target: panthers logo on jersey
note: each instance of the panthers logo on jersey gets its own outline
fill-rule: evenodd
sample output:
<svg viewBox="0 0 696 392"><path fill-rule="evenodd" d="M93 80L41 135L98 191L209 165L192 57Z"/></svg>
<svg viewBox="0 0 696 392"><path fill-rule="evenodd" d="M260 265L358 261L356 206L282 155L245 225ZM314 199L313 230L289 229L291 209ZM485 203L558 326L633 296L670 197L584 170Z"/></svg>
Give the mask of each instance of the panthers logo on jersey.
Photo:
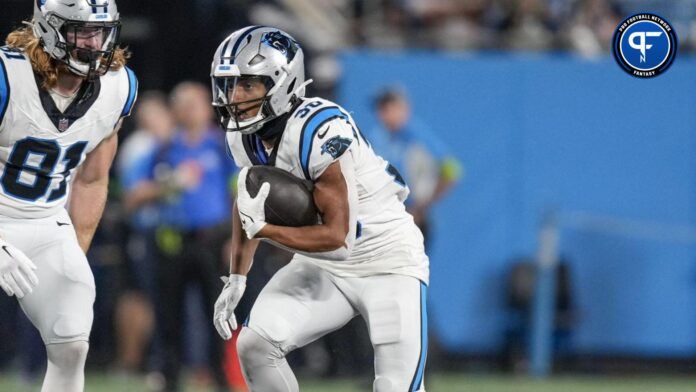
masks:
<svg viewBox="0 0 696 392"><path fill-rule="evenodd" d="M294 58L298 50L299 46L295 40L279 31L275 31L273 32L265 33L260 41L265 44L276 49L285 55L287 59L288 63Z"/></svg>
<svg viewBox="0 0 696 392"><path fill-rule="evenodd" d="M341 156L349 147L353 140L348 138L343 138L339 136L334 136L325 142L321 147L321 154L327 153L331 155L335 159Z"/></svg>

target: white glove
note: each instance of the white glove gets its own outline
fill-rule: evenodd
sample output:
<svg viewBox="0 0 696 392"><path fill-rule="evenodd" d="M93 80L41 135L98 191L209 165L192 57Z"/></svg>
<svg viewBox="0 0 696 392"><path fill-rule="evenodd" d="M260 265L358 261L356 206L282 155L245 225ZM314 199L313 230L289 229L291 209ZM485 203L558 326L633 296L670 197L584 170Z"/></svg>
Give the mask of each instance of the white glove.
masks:
<svg viewBox="0 0 696 392"><path fill-rule="evenodd" d="M246 275L231 274L230 276L221 278L225 284L221 293L216 301L214 308L214 325L219 335L226 340L230 339L232 335L231 331L237 329L237 322L234 313L234 311L240 300L246 288Z"/></svg>
<svg viewBox="0 0 696 392"><path fill-rule="evenodd" d="M238 188L237 205L242 225L249 239L254 238L259 231L266 225L264 208L265 202L270 190L270 184L266 182L262 184L255 198L250 196L246 188L246 178L249 167L244 167L240 172L238 179Z"/></svg>
<svg viewBox="0 0 696 392"><path fill-rule="evenodd" d="M15 296L22 298L33 291L33 287L38 284L38 279L34 271L37 268L31 260L21 251L4 240L0 238L0 286L8 296Z"/></svg>

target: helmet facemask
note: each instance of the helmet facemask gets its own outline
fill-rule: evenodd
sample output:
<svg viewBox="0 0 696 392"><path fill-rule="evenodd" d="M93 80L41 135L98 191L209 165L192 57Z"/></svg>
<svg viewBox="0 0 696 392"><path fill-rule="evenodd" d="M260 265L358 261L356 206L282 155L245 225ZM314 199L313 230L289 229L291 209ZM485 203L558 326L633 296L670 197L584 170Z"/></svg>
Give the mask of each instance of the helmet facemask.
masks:
<svg viewBox="0 0 696 392"><path fill-rule="evenodd" d="M256 132L267 122L277 117L270 104L275 84L270 77L254 75L240 75L242 76L212 77L213 105L216 111L222 127L227 130L240 132L244 134L248 134Z"/></svg>
<svg viewBox="0 0 696 392"><path fill-rule="evenodd" d="M65 21L59 31L63 38L66 55L62 60L73 71L81 75L91 78L102 76L109 70L117 47L120 30L120 21L106 22L87 22ZM84 47L90 45L93 47Z"/></svg>

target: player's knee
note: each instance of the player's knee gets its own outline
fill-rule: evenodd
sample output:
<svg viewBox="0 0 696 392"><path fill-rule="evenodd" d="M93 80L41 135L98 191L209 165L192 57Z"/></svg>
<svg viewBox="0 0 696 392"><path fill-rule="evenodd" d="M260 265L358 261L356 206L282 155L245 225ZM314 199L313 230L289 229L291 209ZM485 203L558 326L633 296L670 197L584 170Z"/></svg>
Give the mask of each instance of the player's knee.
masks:
<svg viewBox="0 0 696 392"><path fill-rule="evenodd" d="M76 341L74 342L55 344L51 344L47 346L47 353L49 361L60 368L65 369L81 368L84 364L86 360L89 348L87 341Z"/></svg>
<svg viewBox="0 0 696 392"><path fill-rule="evenodd" d="M277 347L250 328L246 327L241 331L237 340L237 350L240 361L244 367L271 363L284 357L284 355Z"/></svg>
<svg viewBox="0 0 696 392"><path fill-rule="evenodd" d="M90 312L81 313L79 314L75 313L61 317L53 324L50 335L49 343L61 342L66 340L81 339L87 340L90 332L93 318L91 310Z"/></svg>
<svg viewBox="0 0 696 392"><path fill-rule="evenodd" d="M396 392L395 386L391 379L387 377L383 376L377 376L374 381L373 386L373 392Z"/></svg>

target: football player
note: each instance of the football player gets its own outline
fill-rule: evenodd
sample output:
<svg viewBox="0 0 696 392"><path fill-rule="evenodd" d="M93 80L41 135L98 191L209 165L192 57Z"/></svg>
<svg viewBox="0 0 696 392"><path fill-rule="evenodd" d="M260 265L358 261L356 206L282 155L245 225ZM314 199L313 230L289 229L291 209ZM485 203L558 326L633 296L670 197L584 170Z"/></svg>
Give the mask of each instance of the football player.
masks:
<svg viewBox="0 0 696 392"><path fill-rule="evenodd" d="M213 60L211 73L214 104L227 135L229 149L237 165L241 167L233 226L231 273L216 303L214 321L220 335L227 340L238 324L233 312L243 292L259 238L295 252L293 260L276 274L260 294L238 339L238 350L245 377L252 391L298 391L298 384L285 358L287 353L341 327L358 314L367 322L375 357L374 391L424 391L423 376L427 350L426 287L429 277L428 260L423 247L423 237L402 204L409 190L396 169L375 153L346 110L329 100L305 97L304 51L291 36L275 28L252 26L234 32L220 44ZM273 165L314 183L314 198L321 215L321 224L302 227L276 226L265 222L264 201L273 187L265 182L255 197L249 196L245 181L248 168L254 165Z"/></svg>
<svg viewBox="0 0 696 392"><path fill-rule="evenodd" d="M124 116L129 115L136 98L137 82L133 72L125 67L127 53L118 47L119 15L114 0L35 0L33 21L10 33L0 53L0 285L7 294L16 296L24 312L38 330L46 346L48 363L42 391L78 392L84 389L84 368L93 316L92 306L95 298L94 280L85 255L103 211L107 194L108 172L117 147L116 133Z"/></svg>

